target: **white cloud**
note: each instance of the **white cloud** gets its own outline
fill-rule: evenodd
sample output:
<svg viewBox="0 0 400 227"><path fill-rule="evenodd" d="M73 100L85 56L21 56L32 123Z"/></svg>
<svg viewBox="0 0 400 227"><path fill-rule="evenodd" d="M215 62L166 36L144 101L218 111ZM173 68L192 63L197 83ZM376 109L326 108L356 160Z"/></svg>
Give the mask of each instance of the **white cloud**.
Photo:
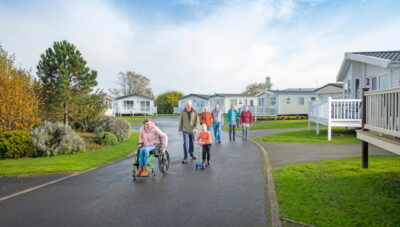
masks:
<svg viewBox="0 0 400 227"><path fill-rule="evenodd" d="M209 13L198 19L183 20L179 23L165 21L152 26L135 19L135 15L128 15L107 1L74 1L63 2L40 2L31 6L12 10L0 5L0 15L8 20L0 20L0 43L8 50L15 53L18 61L25 67L35 67L39 59L39 55L56 40L67 39L78 47L88 61L89 66L99 71L98 81L101 88L115 87L115 78L120 71L133 70L149 77L156 93L168 90L180 90L186 93L241 92L248 83L262 81L267 75L271 76L276 87L314 87L333 82L345 51L393 49L400 35L393 30L393 24L398 24L400 18L391 18L392 24L377 23L375 26L352 28L347 14L330 16L321 21L302 21L297 16L304 3L311 7L318 4L319 0L283 0L227 1L217 6ZM185 4L199 5L198 1L183 0Z"/></svg>

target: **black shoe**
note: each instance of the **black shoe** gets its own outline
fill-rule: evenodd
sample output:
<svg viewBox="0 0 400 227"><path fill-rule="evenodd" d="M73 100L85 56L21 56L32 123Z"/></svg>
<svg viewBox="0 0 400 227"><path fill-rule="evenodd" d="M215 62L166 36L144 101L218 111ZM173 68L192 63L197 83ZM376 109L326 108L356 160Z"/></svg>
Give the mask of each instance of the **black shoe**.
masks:
<svg viewBox="0 0 400 227"><path fill-rule="evenodd" d="M188 161L187 157L186 159L185 157L182 161L182 164L186 164Z"/></svg>
<svg viewBox="0 0 400 227"><path fill-rule="evenodd" d="M194 160L198 159L192 154L191 153L191 158Z"/></svg>

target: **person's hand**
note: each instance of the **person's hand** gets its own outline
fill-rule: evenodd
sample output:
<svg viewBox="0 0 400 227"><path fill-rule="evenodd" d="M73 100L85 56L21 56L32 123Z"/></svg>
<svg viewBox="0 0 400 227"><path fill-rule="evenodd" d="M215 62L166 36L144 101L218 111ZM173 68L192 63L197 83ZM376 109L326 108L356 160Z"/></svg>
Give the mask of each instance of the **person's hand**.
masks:
<svg viewBox="0 0 400 227"><path fill-rule="evenodd" d="M193 131L194 133L198 133L196 132L198 131L196 127Z"/></svg>
<svg viewBox="0 0 400 227"><path fill-rule="evenodd" d="M197 144L199 144L198 140L196 143Z"/></svg>
<svg viewBox="0 0 400 227"><path fill-rule="evenodd" d="M178 131L180 137L182 137L182 131Z"/></svg>
<svg viewBox="0 0 400 227"><path fill-rule="evenodd" d="M162 147L161 152L163 155L165 153L166 149L166 147Z"/></svg>

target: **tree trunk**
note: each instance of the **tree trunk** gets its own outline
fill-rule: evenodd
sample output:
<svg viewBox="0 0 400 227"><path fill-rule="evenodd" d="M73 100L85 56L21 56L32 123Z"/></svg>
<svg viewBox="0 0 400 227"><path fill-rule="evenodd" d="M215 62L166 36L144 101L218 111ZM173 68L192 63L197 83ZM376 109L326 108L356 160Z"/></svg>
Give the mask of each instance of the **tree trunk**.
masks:
<svg viewBox="0 0 400 227"><path fill-rule="evenodd" d="M65 101L64 104L64 124L67 125L68 125L68 101Z"/></svg>

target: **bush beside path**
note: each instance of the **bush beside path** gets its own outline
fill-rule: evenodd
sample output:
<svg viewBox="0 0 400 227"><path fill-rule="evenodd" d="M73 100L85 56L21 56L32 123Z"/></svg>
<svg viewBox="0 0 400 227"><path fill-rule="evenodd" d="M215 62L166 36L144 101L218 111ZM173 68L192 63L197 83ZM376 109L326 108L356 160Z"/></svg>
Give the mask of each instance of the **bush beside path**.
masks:
<svg viewBox="0 0 400 227"><path fill-rule="evenodd" d="M0 160L0 176L32 175L36 174L53 173L67 172L84 171L124 157L136 150L138 138L138 133L134 132L129 139L116 145L103 148L89 152L84 152L73 154L48 157L14 159Z"/></svg>

